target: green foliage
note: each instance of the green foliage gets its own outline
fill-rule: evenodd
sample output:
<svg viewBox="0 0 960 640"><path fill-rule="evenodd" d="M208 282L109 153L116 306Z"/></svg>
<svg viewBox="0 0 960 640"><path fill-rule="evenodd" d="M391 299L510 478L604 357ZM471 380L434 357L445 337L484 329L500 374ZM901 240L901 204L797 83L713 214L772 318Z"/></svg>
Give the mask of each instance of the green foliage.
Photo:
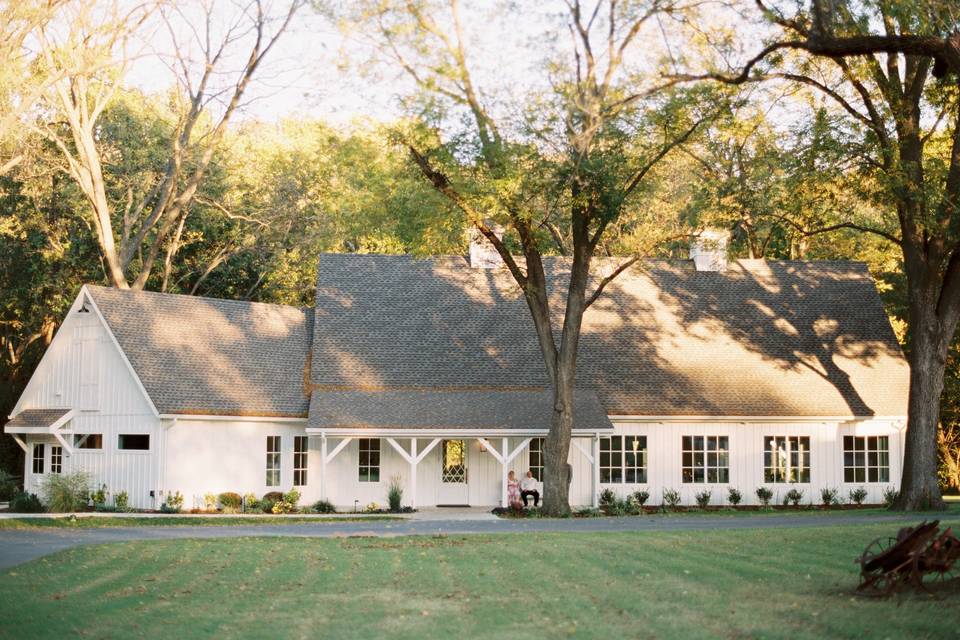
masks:
<svg viewBox="0 0 960 640"><path fill-rule="evenodd" d="M34 494L21 491L17 491L10 502L10 511L17 513L39 513L44 511L43 505L38 497Z"/></svg>
<svg viewBox="0 0 960 640"><path fill-rule="evenodd" d="M756 495L762 506L768 507L773 497L773 492L769 488L765 487L760 487L755 491Z"/></svg>
<svg viewBox="0 0 960 640"><path fill-rule="evenodd" d="M742 500L742 496L741 492L737 489L733 487L729 487L728 490L727 500L731 506L738 506Z"/></svg>
<svg viewBox="0 0 960 640"><path fill-rule="evenodd" d="M826 487L821 489L821 504L826 507L828 507L839 504L839 489Z"/></svg>
<svg viewBox="0 0 960 640"><path fill-rule="evenodd" d="M883 490L883 502L885 506L889 508L895 503L899 496L899 492L894 486L889 486Z"/></svg>
<svg viewBox="0 0 960 640"><path fill-rule="evenodd" d="M108 493L106 484L102 484L97 490L90 493L90 500L93 502L94 506L102 505L106 505Z"/></svg>
<svg viewBox="0 0 960 640"><path fill-rule="evenodd" d="M710 503L712 495L712 491L708 490L704 490L699 492L695 496L695 500L699 508L706 508Z"/></svg>
<svg viewBox="0 0 960 640"><path fill-rule="evenodd" d="M388 488L388 501L390 513L399 513L402 508L403 488L401 475L394 475L391 479Z"/></svg>
<svg viewBox="0 0 960 640"><path fill-rule="evenodd" d="M218 501L222 508L227 509L240 510L242 506L243 500L242 496L240 494L232 492L225 492L218 495Z"/></svg>
<svg viewBox="0 0 960 640"><path fill-rule="evenodd" d="M7 501L11 500L17 490L16 478L11 474L0 467L0 501Z"/></svg>
<svg viewBox="0 0 960 640"><path fill-rule="evenodd" d="M784 504L790 503L795 506L799 505L803 498L804 494L803 490L794 488L786 493L784 500Z"/></svg>
<svg viewBox="0 0 960 640"><path fill-rule="evenodd" d="M649 499L650 495L648 491L644 490L638 490L632 494L632 497L641 507L644 506Z"/></svg>
<svg viewBox="0 0 960 640"><path fill-rule="evenodd" d="M334 505L330 501L325 499L321 499L314 503L313 507L313 511L319 514L331 514L336 513L336 509Z"/></svg>
<svg viewBox="0 0 960 640"><path fill-rule="evenodd" d="M89 474L82 471L76 471L66 474L48 474L43 483L41 490L43 501L49 511L58 513L80 511L86 509L90 479ZM102 504L106 501L104 497L98 504Z"/></svg>
<svg viewBox="0 0 960 640"><path fill-rule="evenodd" d="M617 497L616 493L610 488L606 488L600 491L599 498L599 504L602 506L613 504L616 501Z"/></svg>
<svg viewBox="0 0 960 640"><path fill-rule="evenodd" d="M861 505L864 501L868 494L867 490L863 486L855 489L850 490L849 495L850 501L857 505Z"/></svg>
<svg viewBox="0 0 960 640"><path fill-rule="evenodd" d="M298 505L301 495L299 491L295 488L283 494L283 501L291 504L295 507Z"/></svg>
<svg viewBox="0 0 960 640"><path fill-rule="evenodd" d="M129 499L128 492L125 491L121 491L114 495L114 503L117 511L121 512L125 512L130 511L129 503Z"/></svg>
<svg viewBox="0 0 960 640"><path fill-rule="evenodd" d="M178 491L172 493L168 493L165 500L161 505L161 511L165 513L178 513L182 510L184 502L184 496Z"/></svg>
<svg viewBox="0 0 960 640"><path fill-rule="evenodd" d="M243 508L244 512L260 512L261 510L260 502L256 495L251 493L243 495Z"/></svg>
<svg viewBox="0 0 960 640"><path fill-rule="evenodd" d="M680 504L681 500L681 496L680 492L674 489L664 489L662 495L662 507L671 509L676 509Z"/></svg>

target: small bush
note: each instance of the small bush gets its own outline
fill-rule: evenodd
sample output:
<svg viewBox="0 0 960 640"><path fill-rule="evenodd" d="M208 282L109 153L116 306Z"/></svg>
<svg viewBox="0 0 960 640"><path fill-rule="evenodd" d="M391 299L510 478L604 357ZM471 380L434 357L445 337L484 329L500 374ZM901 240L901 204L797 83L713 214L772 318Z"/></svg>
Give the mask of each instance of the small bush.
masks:
<svg viewBox="0 0 960 640"><path fill-rule="evenodd" d="M129 502L129 497L127 491L121 491L114 496L114 505L117 511L124 512L130 511Z"/></svg>
<svg viewBox="0 0 960 640"><path fill-rule="evenodd" d="M733 506L739 505L742 500L742 496L741 492L737 489L729 486L728 491L727 501Z"/></svg>
<svg viewBox="0 0 960 640"><path fill-rule="evenodd" d="M838 499L839 494L838 489L825 487L821 489L821 504L826 507L829 507L840 503Z"/></svg>
<svg viewBox="0 0 960 640"><path fill-rule="evenodd" d="M244 512L257 512L261 511L260 502L256 496L251 493L247 493L243 498L243 508Z"/></svg>
<svg viewBox="0 0 960 640"><path fill-rule="evenodd" d="M643 507L649 499L650 495L648 491L644 490L638 490L632 494L632 499L634 499L640 507Z"/></svg>
<svg viewBox="0 0 960 640"><path fill-rule="evenodd" d="M756 495L762 506L768 507L773 497L773 492L769 488L763 487L759 487L756 491Z"/></svg>
<svg viewBox="0 0 960 640"><path fill-rule="evenodd" d="M899 492L894 486L888 486L883 492L883 501L885 506L889 508L896 502L899 497Z"/></svg>
<svg viewBox="0 0 960 640"><path fill-rule="evenodd" d="M206 493L203 497L203 507L205 511L216 511L217 507L217 496L212 493Z"/></svg>
<svg viewBox="0 0 960 640"><path fill-rule="evenodd" d="M662 506L667 508L674 509L680 505L681 499L680 492L674 489L663 489L663 497Z"/></svg>
<svg viewBox="0 0 960 640"><path fill-rule="evenodd" d="M17 484L15 476L0 468L0 501L10 501L17 492Z"/></svg>
<svg viewBox="0 0 960 640"><path fill-rule="evenodd" d="M606 488L601 491L599 497L599 505L604 506L612 505L617 499L616 493L610 488Z"/></svg>
<svg viewBox="0 0 960 640"><path fill-rule="evenodd" d="M90 479L87 473L80 471L76 471L66 474L51 474L46 477L41 488L44 503L50 511L58 513L75 512L85 509L87 505L87 498ZM102 505L104 501L97 503Z"/></svg>
<svg viewBox="0 0 960 640"><path fill-rule="evenodd" d="M182 494L178 491L172 493L168 493L165 500L160 509L164 513L179 513L182 509L184 501Z"/></svg>
<svg viewBox="0 0 960 640"><path fill-rule="evenodd" d="M45 510L40 500L35 494L18 491L12 498L10 502L10 511L18 513L39 513Z"/></svg>
<svg viewBox="0 0 960 640"><path fill-rule="evenodd" d="M218 495L217 498L219 503L224 510L231 509L235 511L241 509L243 501L242 495L232 492L225 492Z"/></svg>
<svg viewBox="0 0 960 640"><path fill-rule="evenodd" d="M631 497L629 498L615 498L613 502L605 506L605 511L612 516L619 516L636 515L640 513L641 509L639 503Z"/></svg>
<svg viewBox="0 0 960 640"><path fill-rule="evenodd" d="M711 500L712 495L712 491L708 490L704 490L695 494L695 499L697 504L699 508L706 508L709 504Z"/></svg>
<svg viewBox="0 0 960 640"><path fill-rule="evenodd" d="M848 494L851 501L852 502L857 505L862 505L868 494L867 490L863 487L859 487L859 488L851 490Z"/></svg>
<svg viewBox="0 0 960 640"><path fill-rule="evenodd" d="M797 507L803 498L804 492L801 490L794 488L787 492L785 499L785 503L787 502Z"/></svg>
<svg viewBox="0 0 960 640"><path fill-rule="evenodd" d="M403 488L402 483L402 478L398 475L393 475L390 481L388 489L388 498L389 510L393 513L399 513L402 507Z"/></svg>
<svg viewBox="0 0 960 640"><path fill-rule="evenodd" d="M301 495L299 491L295 488L283 494L282 500L295 506L296 507L298 505Z"/></svg>
<svg viewBox="0 0 960 640"><path fill-rule="evenodd" d="M574 517L585 518L591 518L600 517L604 514L600 510L592 507L584 507L574 512Z"/></svg>
<svg viewBox="0 0 960 640"><path fill-rule="evenodd" d="M281 500L274 503L271 509L271 513L276 514L288 514L293 513L297 510L295 504L284 499Z"/></svg>
<svg viewBox="0 0 960 640"><path fill-rule="evenodd" d="M274 513L273 508L276 503L280 502L283 498L283 494L281 492L273 491L265 494L260 501L260 507L263 513Z"/></svg>
<svg viewBox="0 0 960 640"><path fill-rule="evenodd" d="M316 513L325 514L329 514L336 513L336 510L334 506L330 501L325 499L322 499L313 504L313 509Z"/></svg>
<svg viewBox="0 0 960 640"><path fill-rule="evenodd" d="M94 505L105 505L107 501L107 484L101 484L100 488L90 494L90 498Z"/></svg>

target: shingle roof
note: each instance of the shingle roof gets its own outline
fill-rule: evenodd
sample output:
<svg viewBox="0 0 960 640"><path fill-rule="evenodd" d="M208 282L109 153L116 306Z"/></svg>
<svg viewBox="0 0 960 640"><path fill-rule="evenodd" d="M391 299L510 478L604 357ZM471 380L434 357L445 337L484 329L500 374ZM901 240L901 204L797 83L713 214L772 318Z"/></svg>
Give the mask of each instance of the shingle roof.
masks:
<svg viewBox="0 0 960 640"><path fill-rule="evenodd" d="M695 272L689 262L650 262L624 272L585 315L577 375L578 384L595 391L608 414L660 416L905 416L909 372L865 265L846 262L772 262L743 260L731 264L727 272ZM549 386L527 307L516 284L505 270L471 269L462 257L445 257L420 260L407 256L324 254L319 260L311 381L316 393L340 390L536 390ZM569 262L561 257L546 259L554 308L560 310ZM594 271L599 274L612 270L618 261L599 260Z"/></svg>
<svg viewBox="0 0 960 640"><path fill-rule="evenodd" d="M28 409L22 411L8 421L4 427L8 430L18 428L47 428L68 413L72 409L64 408L57 408L55 409Z"/></svg>
<svg viewBox="0 0 960 640"><path fill-rule="evenodd" d="M394 428L429 429L452 428L481 429L518 429L527 430L550 429L552 394L548 391L405 391L352 391L314 392L311 399L308 428ZM611 429L612 425L596 395L588 390L575 394L574 428L592 430Z"/></svg>
<svg viewBox="0 0 960 640"><path fill-rule="evenodd" d="M311 341L312 311L294 307L149 292L124 291L88 285L88 290L159 412L174 414L202 414L306 417L308 401L305 389L306 365Z"/></svg>

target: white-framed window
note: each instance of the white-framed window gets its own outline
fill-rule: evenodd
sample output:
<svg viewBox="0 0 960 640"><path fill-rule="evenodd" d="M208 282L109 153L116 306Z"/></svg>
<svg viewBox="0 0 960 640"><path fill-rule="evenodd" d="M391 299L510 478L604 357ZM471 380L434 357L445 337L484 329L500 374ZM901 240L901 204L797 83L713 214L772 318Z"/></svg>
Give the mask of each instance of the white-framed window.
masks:
<svg viewBox="0 0 960 640"><path fill-rule="evenodd" d="M308 436L294 436L294 473L293 486L307 486L308 445Z"/></svg>
<svg viewBox="0 0 960 640"><path fill-rule="evenodd" d="M529 469L535 479L540 482L543 482L544 455L544 438L533 438L529 445Z"/></svg>
<svg viewBox="0 0 960 640"><path fill-rule="evenodd" d="M769 483L810 483L810 438L803 436L764 436L764 482Z"/></svg>
<svg viewBox="0 0 960 640"><path fill-rule="evenodd" d="M682 483L729 483L729 441L728 436L682 436Z"/></svg>
<svg viewBox="0 0 960 640"><path fill-rule="evenodd" d="M103 438L102 434L94 433L89 434L74 434L74 448L88 450L102 450L103 446Z"/></svg>
<svg viewBox="0 0 960 640"><path fill-rule="evenodd" d="M150 438L149 434L118 434L118 450L137 451L146 451L150 449Z"/></svg>
<svg viewBox="0 0 960 640"><path fill-rule="evenodd" d="M280 486L281 454L281 436L267 436L266 449L266 486L271 487Z"/></svg>
<svg viewBox="0 0 960 640"><path fill-rule="evenodd" d="M44 474L45 446L43 443L37 443L33 445L32 458L32 472L35 474Z"/></svg>
<svg viewBox="0 0 960 640"><path fill-rule="evenodd" d="M56 445L51 446L51 450L50 473L59 474L62 472L62 446Z"/></svg>
<svg viewBox="0 0 960 640"><path fill-rule="evenodd" d="M843 440L844 450L844 482L853 483L876 483L889 482L889 440L887 436L844 436Z"/></svg>
<svg viewBox="0 0 960 640"><path fill-rule="evenodd" d="M359 448L358 467L358 478L360 482L380 482L380 439L372 438L360 438L358 441Z"/></svg>
<svg viewBox="0 0 960 640"><path fill-rule="evenodd" d="M600 437L600 483L647 483L647 436L632 435Z"/></svg>

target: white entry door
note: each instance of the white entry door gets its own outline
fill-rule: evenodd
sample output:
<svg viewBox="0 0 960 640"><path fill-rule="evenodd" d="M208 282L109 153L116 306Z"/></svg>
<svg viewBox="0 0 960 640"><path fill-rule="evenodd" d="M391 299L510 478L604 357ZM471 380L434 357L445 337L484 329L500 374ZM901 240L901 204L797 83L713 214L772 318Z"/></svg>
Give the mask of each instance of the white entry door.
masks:
<svg viewBox="0 0 960 640"><path fill-rule="evenodd" d="M441 465L441 479L437 505L469 505L468 480L467 443L463 440L443 440L440 447Z"/></svg>

